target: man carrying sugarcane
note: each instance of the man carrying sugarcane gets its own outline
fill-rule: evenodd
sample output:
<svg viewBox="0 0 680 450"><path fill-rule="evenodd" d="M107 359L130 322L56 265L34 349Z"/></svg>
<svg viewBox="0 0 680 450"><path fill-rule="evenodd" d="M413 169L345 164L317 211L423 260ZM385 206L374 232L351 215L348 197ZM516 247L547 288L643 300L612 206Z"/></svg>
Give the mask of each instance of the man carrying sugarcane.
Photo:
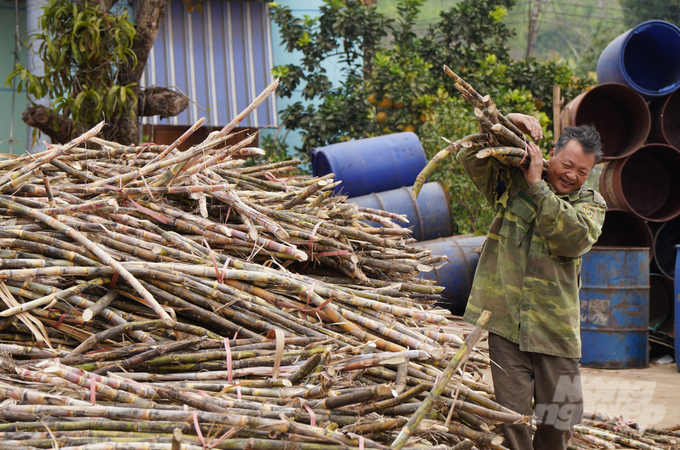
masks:
<svg viewBox="0 0 680 450"><path fill-rule="evenodd" d="M589 251L601 233L606 207L604 199L594 190L582 187L593 167L602 157L600 136L592 126L566 127L551 153L547 173L544 177L542 152L534 142L527 142L527 156L531 161L528 167L517 168L504 165L492 158L478 159L474 148L460 150L457 158L477 188L495 209L495 215L478 263L464 319L474 324L484 309L492 311L491 317L484 329L489 331L489 347L496 400L502 405L524 415L536 414L539 422L532 443L531 428L523 424L505 425L502 430L509 447L514 450L566 450L574 425L581 421L583 405L578 359L581 355L579 298L581 255ZM534 117L511 113L508 117L522 132L537 140L542 138L542 129Z"/></svg>

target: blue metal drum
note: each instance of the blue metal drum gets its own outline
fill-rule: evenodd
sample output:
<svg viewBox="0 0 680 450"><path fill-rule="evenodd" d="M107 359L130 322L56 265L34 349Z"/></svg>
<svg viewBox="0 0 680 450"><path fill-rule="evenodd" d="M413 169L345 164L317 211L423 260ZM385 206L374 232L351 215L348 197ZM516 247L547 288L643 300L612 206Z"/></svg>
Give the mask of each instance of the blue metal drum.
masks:
<svg viewBox="0 0 680 450"><path fill-rule="evenodd" d="M462 314L465 309L472 286L474 275L482 247L487 236L462 235L415 243L414 247L422 247L429 248L433 255L445 255L450 263L445 264L430 272L422 273L421 277L426 279L435 280L437 285L445 287L445 289L441 294L446 307L454 314Z"/></svg>
<svg viewBox="0 0 680 450"><path fill-rule="evenodd" d="M582 259L580 300L582 355L580 362L583 366L599 368L638 368L647 367L649 362L648 341L649 313L649 248L593 247Z"/></svg>
<svg viewBox="0 0 680 450"><path fill-rule="evenodd" d="M628 85L649 99L666 95L671 93L680 87L680 29L674 24L660 20L651 20L639 24L611 41L601 53L596 66L597 78L600 83L616 82Z"/></svg>
<svg viewBox="0 0 680 450"><path fill-rule="evenodd" d="M417 136L412 132L402 132L388 135L339 143L317 148L312 151L312 170L314 176L322 176L334 172L336 181L343 181L335 189L335 193L341 193L350 197L356 197L376 192L381 192L413 185L417 176L427 164L425 152Z"/></svg>
<svg viewBox="0 0 680 450"><path fill-rule="evenodd" d="M424 184L415 202L411 196L411 188L405 187L388 191L365 195L348 199L347 203L354 203L363 207L382 210L407 216L409 223L393 221L403 227L412 229L411 237L419 241L425 241L453 235L453 221L449 198L443 186L437 181ZM371 226L380 227L378 223L370 222Z"/></svg>

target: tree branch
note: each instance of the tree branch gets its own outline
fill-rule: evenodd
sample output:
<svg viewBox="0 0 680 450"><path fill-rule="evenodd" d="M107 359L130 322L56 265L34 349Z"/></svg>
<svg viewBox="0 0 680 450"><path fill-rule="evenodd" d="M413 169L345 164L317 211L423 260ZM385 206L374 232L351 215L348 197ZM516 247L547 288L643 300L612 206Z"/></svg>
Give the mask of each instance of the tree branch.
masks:
<svg viewBox="0 0 680 450"><path fill-rule="evenodd" d="M70 141L73 131L73 121L62 116L50 110L43 105L28 107L22 114L22 120L28 125L36 128L48 136L53 142L62 144Z"/></svg>
<svg viewBox="0 0 680 450"><path fill-rule="evenodd" d="M189 102L189 98L183 94L166 87L158 87L154 86L147 89L141 90L139 94L139 116L153 116L158 115L162 118L177 116L187 108Z"/></svg>

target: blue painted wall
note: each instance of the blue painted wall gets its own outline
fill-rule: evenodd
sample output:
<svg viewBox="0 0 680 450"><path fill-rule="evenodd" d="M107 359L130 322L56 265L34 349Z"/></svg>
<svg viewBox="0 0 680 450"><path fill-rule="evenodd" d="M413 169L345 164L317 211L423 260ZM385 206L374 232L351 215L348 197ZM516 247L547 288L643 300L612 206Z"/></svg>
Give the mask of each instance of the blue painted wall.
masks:
<svg viewBox="0 0 680 450"><path fill-rule="evenodd" d="M27 135L27 127L21 119L21 115L26 108L27 101L25 93L14 94L14 107L12 111L12 104L13 90L4 86L8 75L14 68L14 59L15 41L14 37L15 27L15 10L13 6L1 5L0 10L0 106L0 153L9 153L10 149L9 143L11 119L14 118L13 129L13 138L20 142L13 142L12 149L12 154L24 154L23 149L26 145ZM18 52L19 62L25 65L26 57L25 45L26 35L26 23L25 8L22 4L19 11L19 21L22 50Z"/></svg>

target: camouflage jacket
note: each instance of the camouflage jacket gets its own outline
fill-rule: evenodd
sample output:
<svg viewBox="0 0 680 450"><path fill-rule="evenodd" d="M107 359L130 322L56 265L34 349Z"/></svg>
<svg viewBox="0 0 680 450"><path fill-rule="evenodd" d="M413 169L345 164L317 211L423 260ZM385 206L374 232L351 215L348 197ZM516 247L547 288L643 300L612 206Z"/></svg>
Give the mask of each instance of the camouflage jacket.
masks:
<svg viewBox="0 0 680 450"><path fill-rule="evenodd" d="M474 324L484 309L493 313L484 329L499 335L519 345L520 350L570 358L581 358L579 301L581 255L589 251L600 235L606 210L606 203L599 193L587 188L582 188L568 195L557 195L551 186L542 180L529 188L521 170L505 166L492 158L477 159L473 150L462 149L457 156L473 183L496 211L478 263L464 319Z"/></svg>

